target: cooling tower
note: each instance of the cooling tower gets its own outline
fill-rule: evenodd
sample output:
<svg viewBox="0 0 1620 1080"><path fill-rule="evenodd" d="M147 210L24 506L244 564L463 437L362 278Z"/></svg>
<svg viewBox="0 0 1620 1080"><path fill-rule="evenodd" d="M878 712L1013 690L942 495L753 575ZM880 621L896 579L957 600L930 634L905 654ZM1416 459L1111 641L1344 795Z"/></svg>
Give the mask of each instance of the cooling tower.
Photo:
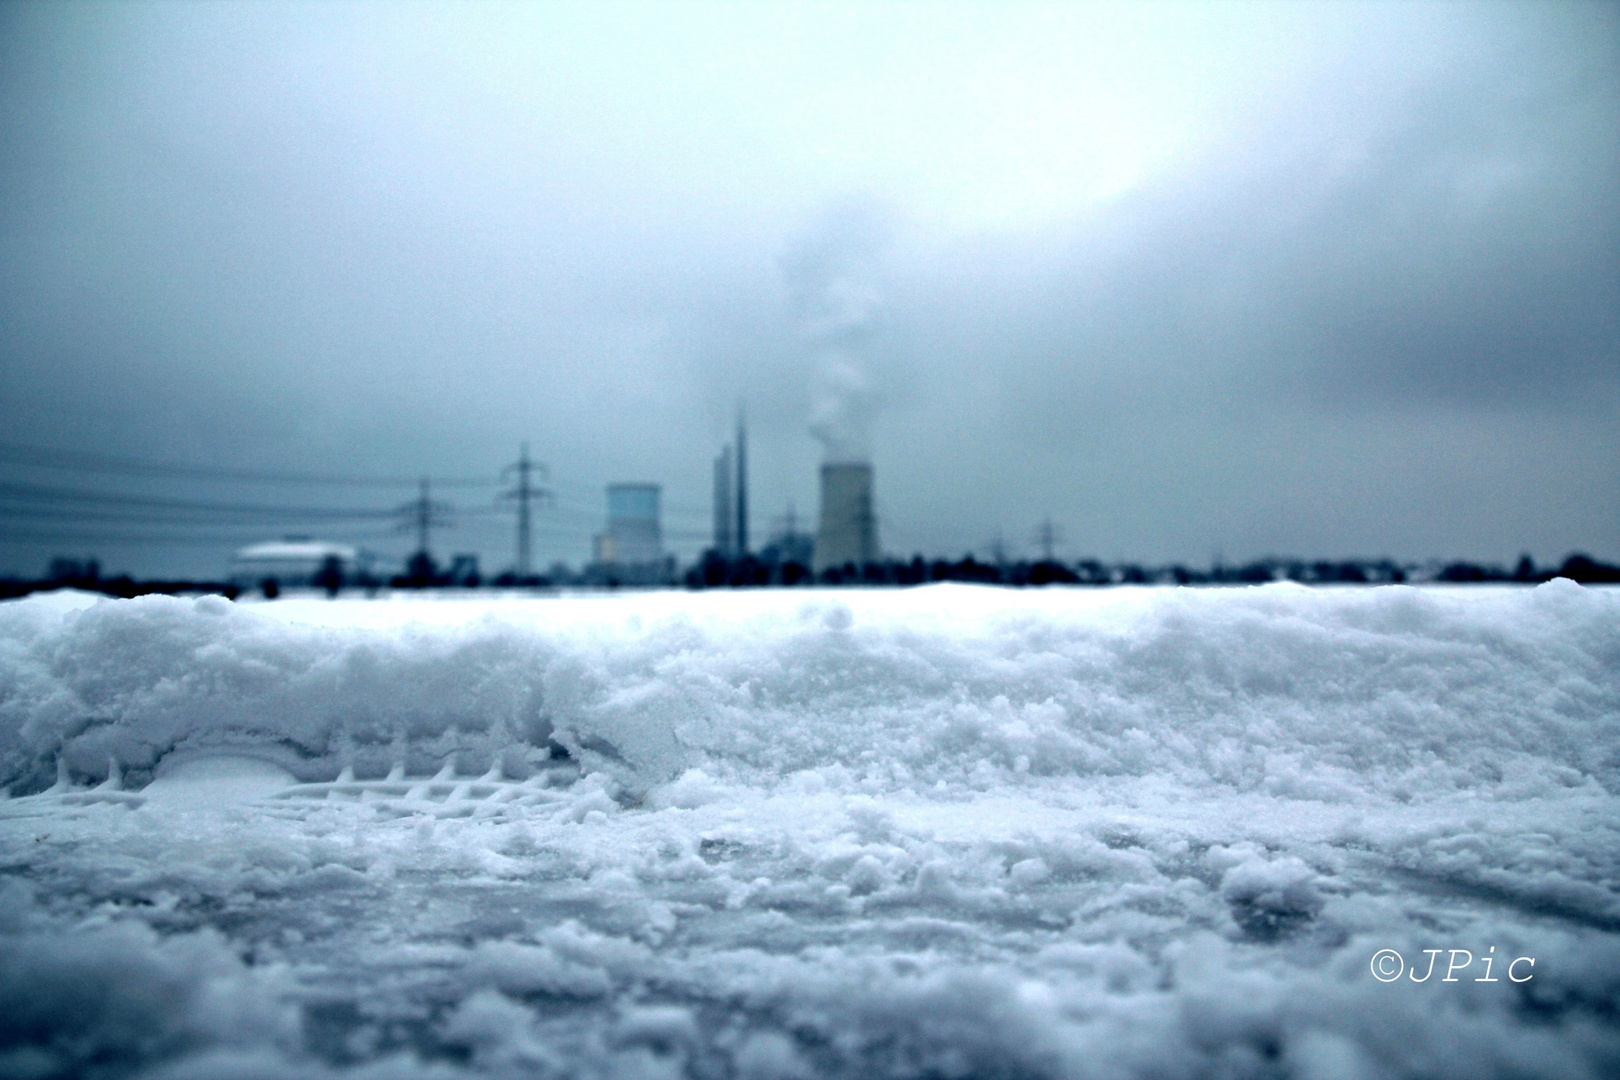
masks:
<svg viewBox="0 0 1620 1080"><path fill-rule="evenodd" d="M814 571L853 564L858 567L879 558L872 494L872 465L864 463L822 464L820 520L814 555Z"/></svg>
<svg viewBox="0 0 1620 1080"><path fill-rule="evenodd" d="M660 519L661 485L641 483L616 483L607 486L608 521L607 531L596 538L596 561L605 564L634 566L656 563L662 559Z"/></svg>

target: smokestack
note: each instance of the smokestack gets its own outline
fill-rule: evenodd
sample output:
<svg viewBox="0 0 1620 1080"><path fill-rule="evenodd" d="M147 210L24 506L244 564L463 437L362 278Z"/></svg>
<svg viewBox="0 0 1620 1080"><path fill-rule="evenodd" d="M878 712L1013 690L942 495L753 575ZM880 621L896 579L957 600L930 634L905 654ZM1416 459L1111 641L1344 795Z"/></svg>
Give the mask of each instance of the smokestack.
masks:
<svg viewBox="0 0 1620 1080"><path fill-rule="evenodd" d="M821 497L820 520L814 555L814 568L817 573L851 564L859 567L878 560L879 554L872 494L873 467L866 463L830 463L821 465Z"/></svg>
<svg viewBox="0 0 1620 1080"><path fill-rule="evenodd" d="M749 547L748 532L746 433L742 408L739 405L737 426L736 449L736 527L735 532L736 554L739 558L747 556Z"/></svg>
<svg viewBox="0 0 1620 1080"><path fill-rule="evenodd" d="M732 449L728 444L714 461L713 548L723 558L733 558L735 541L733 496L732 485L733 461Z"/></svg>

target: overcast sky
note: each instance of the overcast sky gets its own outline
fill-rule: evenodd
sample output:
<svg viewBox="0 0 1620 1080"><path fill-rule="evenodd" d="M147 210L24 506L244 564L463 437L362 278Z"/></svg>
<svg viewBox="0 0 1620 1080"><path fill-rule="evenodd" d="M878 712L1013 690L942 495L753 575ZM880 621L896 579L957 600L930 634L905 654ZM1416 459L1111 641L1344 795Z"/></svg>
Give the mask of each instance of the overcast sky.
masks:
<svg viewBox="0 0 1620 1080"><path fill-rule="evenodd" d="M0 442L216 468L492 478L527 439L560 494L542 516L538 557L582 562L610 480L662 482L674 549L690 557L706 540L711 465L742 401L749 419L755 537L790 506L812 518L821 456L870 454L886 551L1031 553L1039 521L1063 527L1062 555L1205 564L1268 554L1558 560L1574 549L1620 558L1620 7L1538 4L795 5L9 4L0 7ZM37 574L52 553L100 553L110 569L221 574L228 545L131 546L0 520L0 570ZM444 490L464 515L435 546L479 552L489 570L512 561L511 518L494 513L494 487ZM214 486L220 500L390 506L411 493ZM203 486L3 467L7 481L203 497ZM405 536L366 541L403 554Z"/></svg>

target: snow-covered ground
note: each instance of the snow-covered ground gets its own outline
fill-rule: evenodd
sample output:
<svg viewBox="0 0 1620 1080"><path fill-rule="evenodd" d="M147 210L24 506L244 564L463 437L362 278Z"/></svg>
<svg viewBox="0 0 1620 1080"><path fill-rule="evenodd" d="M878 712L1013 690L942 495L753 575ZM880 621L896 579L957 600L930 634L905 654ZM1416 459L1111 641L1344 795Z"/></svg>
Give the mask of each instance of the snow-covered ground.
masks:
<svg viewBox="0 0 1620 1080"><path fill-rule="evenodd" d="M0 919L0 1077L544 1076L845 1077L1607 1077L1620 1069L1620 593L1558 581L1533 589L1228 589L801 591L460 600L103 600L63 593L0 605Z"/></svg>

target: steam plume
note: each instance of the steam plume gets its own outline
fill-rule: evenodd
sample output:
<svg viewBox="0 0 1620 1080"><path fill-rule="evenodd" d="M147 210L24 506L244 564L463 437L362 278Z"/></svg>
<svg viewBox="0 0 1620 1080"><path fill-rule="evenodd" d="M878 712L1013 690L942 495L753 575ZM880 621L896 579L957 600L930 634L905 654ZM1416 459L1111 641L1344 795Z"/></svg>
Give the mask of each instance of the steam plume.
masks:
<svg viewBox="0 0 1620 1080"><path fill-rule="evenodd" d="M870 459L870 426L878 400L869 362L869 347L880 326L883 303L874 285L872 264L883 243L883 231L869 209L847 208L828 217L783 265L797 311L801 334L811 357L811 389L810 431L822 444L826 463L862 462Z"/></svg>

